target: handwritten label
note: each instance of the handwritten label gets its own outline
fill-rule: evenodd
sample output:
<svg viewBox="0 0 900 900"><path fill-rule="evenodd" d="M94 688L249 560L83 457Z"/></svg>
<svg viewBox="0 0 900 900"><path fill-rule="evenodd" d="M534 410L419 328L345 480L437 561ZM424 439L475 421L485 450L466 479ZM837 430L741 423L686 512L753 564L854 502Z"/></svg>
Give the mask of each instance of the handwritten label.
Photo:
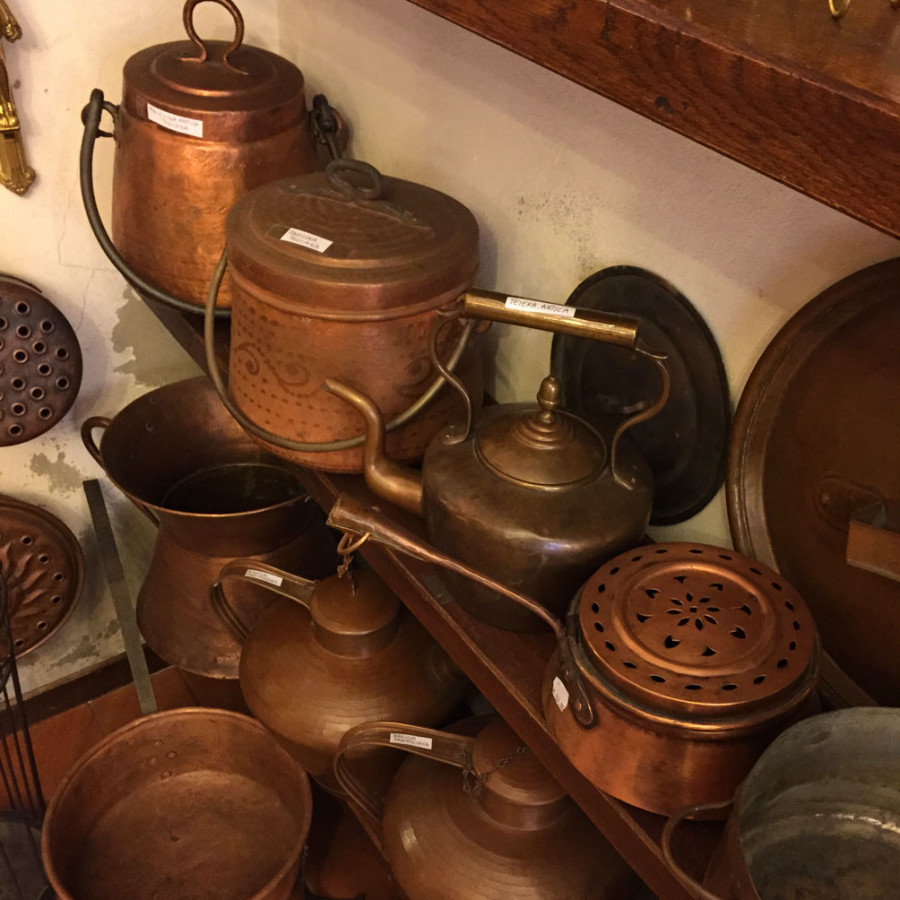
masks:
<svg viewBox="0 0 900 900"><path fill-rule="evenodd" d="M147 115L149 120L170 130L198 138L203 136L203 121L178 115L159 108L147 103Z"/></svg>
<svg viewBox="0 0 900 900"><path fill-rule="evenodd" d="M317 235L295 228L288 228L282 236L281 240L290 242L297 245L322 253L326 251L334 242Z"/></svg>
<svg viewBox="0 0 900 900"><path fill-rule="evenodd" d="M554 678L552 685L552 696L561 712L567 708L569 701L569 692L561 679L558 676Z"/></svg>
<svg viewBox="0 0 900 900"><path fill-rule="evenodd" d="M245 577L264 582L276 586L281 586L283 582L283 578L279 576L263 571L255 569L247 569L245 572Z"/></svg>
<svg viewBox="0 0 900 900"><path fill-rule="evenodd" d="M507 297L504 305L506 308L531 312L535 312L562 317L575 317L575 308L563 305L529 299L513 297Z"/></svg>
<svg viewBox="0 0 900 900"><path fill-rule="evenodd" d="M402 733L390 733L390 743L404 746L408 746L431 751L433 742L431 738L418 736Z"/></svg>

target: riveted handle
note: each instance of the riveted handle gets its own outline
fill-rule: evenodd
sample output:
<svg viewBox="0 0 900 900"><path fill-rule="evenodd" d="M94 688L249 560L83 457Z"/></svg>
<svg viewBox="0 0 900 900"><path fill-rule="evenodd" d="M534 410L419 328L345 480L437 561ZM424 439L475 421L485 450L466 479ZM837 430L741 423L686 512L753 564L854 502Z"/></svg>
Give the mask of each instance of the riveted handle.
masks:
<svg viewBox="0 0 900 900"><path fill-rule="evenodd" d="M233 40L222 52L221 62L229 68L242 74L246 74L243 70L229 62L229 56L241 46L244 34L244 24L242 16L238 8L232 0L209 0L225 8L232 16L235 26L235 34ZM200 57L187 57L184 61L195 61L199 63L210 61L209 49L202 39L198 36L193 23L193 16L195 7L206 0L187 0L183 9L183 21L187 35L200 51Z"/></svg>

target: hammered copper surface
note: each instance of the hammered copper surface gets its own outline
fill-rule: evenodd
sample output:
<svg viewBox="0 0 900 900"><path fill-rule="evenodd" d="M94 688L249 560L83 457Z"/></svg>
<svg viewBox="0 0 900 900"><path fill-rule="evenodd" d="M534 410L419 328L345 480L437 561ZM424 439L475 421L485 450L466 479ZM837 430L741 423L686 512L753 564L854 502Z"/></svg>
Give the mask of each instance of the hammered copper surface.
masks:
<svg viewBox="0 0 900 900"><path fill-rule="evenodd" d="M897 287L900 282L900 260L891 260L860 271L833 285L805 305L780 331L761 357L746 386L736 416L728 470L728 512L736 546L781 571L796 586L809 604L830 654L867 691L884 704L900 703L900 671L895 638L900 629L900 583L846 563L849 521L858 513L876 502L892 503L900 499L900 415L896 414L900 392L900 356L895 345L900 323Z"/></svg>
<svg viewBox="0 0 900 900"><path fill-rule="evenodd" d="M277 181L252 191L236 204L228 218L226 244L234 286L229 382L235 403L254 423L285 439L307 442L325 442L360 436L363 424L352 408L322 388L330 376L368 391L389 420L410 406L436 377L428 352L428 333L440 309L450 306L472 282L478 261L478 227L471 213L453 198L422 185L382 176L380 195L337 170ZM462 403L445 388L423 413L388 436L390 452L403 460L419 459L432 436L462 411ZM321 453L269 449L303 465L335 471L360 471L361 448ZM480 356L469 351L459 372L480 402L482 388ZM440 335L440 357L446 360L463 327L458 322L449 324ZM333 185L348 185L343 192Z"/></svg>
<svg viewBox="0 0 900 900"><path fill-rule="evenodd" d="M233 203L247 191L265 182L321 168L310 134L302 72L288 60L261 48L198 39L198 45L184 40L146 48L132 56L124 66L122 102L115 123L116 152L114 161L112 231L115 244L137 273L184 300L202 306L224 238L226 216ZM238 44L244 25L232 3L223 3L235 18ZM218 301L223 307L231 303L231 284L226 281ZM188 22L196 0L188 0L185 11Z"/></svg>
<svg viewBox="0 0 900 900"><path fill-rule="evenodd" d="M277 736L308 773L330 790L337 790L332 764L342 735L353 726L374 720L393 719L426 726L443 724L460 701L467 682L438 645L374 573L367 569L318 581L306 598L287 583L298 579L259 566L247 560L232 563L222 577L230 601L236 574L244 585L253 578L263 584L263 574L282 581L280 593L289 592L292 599L278 599L260 616L244 643L240 661L240 685L249 710Z"/></svg>
<svg viewBox="0 0 900 900"><path fill-rule="evenodd" d="M313 811L308 776L260 724L245 716L220 710L181 709L140 718L111 734L81 759L63 780L49 808L43 829L42 854L50 881L60 900L289 900Z"/></svg>
<svg viewBox="0 0 900 900"><path fill-rule="evenodd" d="M71 614L83 586L84 562L82 550L75 536L59 519L43 509L8 496L0 495L0 570L7 583L14 651L17 659L36 648L51 636Z"/></svg>
<svg viewBox="0 0 900 900"><path fill-rule="evenodd" d="M506 900L513 897L534 900L626 900L634 893L637 879L602 836L504 722L496 718L480 728L473 737L445 747L442 740L447 734L418 728L409 732L416 744L404 746L405 725L384 722L367 731L375 744L408 749L420 755L406 760L391 785L383 810L383 848L399 886L410 900ZM365 746L366 731L359 729L347 736ZM465 722L453 726L467 731Z"/></svg>
<svg viewBox="0 0 900 900"><path fill-rule="evenodd" d="M19 444L43 434L63 418L76 398L82 378L82 359L80 347L74 331L65 316L35 287L12 276L0 275L0 446Z"/></svg>

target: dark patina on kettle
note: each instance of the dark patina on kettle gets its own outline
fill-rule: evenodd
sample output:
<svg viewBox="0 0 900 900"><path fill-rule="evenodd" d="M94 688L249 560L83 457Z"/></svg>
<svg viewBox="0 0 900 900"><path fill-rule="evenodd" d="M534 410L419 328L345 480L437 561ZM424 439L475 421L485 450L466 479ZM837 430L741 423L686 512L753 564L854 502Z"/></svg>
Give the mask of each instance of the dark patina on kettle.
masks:
<svg viewBox="0 0 900 900"><path fill-rule="evenodd" d="M626 346L653 359L662 375L662 391L656 402L621 424L609 441L581 418L559 409L560 385L553 376L543 379L536 404L506 404L485 408L473 428L446 428L428 446L421 474L397 465L384 455L384 421L376 405L361 391L329 379L327 388L355 405L366 419L368 433L363 470L368 486L380 496L425 518L428 536L437 548L514 589L528 594L561 617L568 599L599 563L640 542L649 519L653 490L649 467L624 432L634 424L652 417L665 403L668 395L668 375L660 358L638 341L639 320L530 301L539 311L517 309L510 299L473 291L462 298L461 311L464 316L505 321L553 331L563 331ZM512 630L531 631L542 626L534 616L484 587L461 583L454 593L463 608L485 621Z"/></svg>

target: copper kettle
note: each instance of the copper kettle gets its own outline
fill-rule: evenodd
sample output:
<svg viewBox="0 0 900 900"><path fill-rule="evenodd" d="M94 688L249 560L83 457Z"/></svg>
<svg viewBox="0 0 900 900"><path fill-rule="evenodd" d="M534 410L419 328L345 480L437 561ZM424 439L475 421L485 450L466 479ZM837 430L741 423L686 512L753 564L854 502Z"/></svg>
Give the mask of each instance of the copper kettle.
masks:
<svg viewBox="0 0 900 900"><path fill-rule="evenodd" d="M339 782L382 833L383 850L398 883L409 900L602 900L624 900L633 894L638 879L502 718L460 722L450 731L436 731L390 722L371 723L351 729L341 742L334 769ZM400 748L418 756L405 761L391 785L382 810L357 778L349 759L358 749L378 746Z"/></svg>
<svg viewBox="0 0 900 900"><path fill-rule="evenodd" d="M213 606L243 644L239 669L240 687L248 707L279 739L311 776L328 789L336 789L331 769L341 736L352 726L377 719L398 718L426 725L443 724L459 703L467 682L443 651L374 572L360 569L313 582L251 559L237 559L223 567L213 590ZM261 586L280 595L248 631L229 604L223 585L236 581Z"/></svg>
<svg viewBox="0 0 900 900"><path fill-rule="evenodd" d="M397 465L384 455L384 420L378 408L362 391L331 379L325 383L329 390L356 406L365 418L369 430L363 463L366 482L375 493L408 510L424 516L428 537L437 548L516 590L526 593L560 617L570 596L599 563L641 540L652 508L652 475L644 459L623 432L658 413L668 398L668 374L661 358L638 339L639 319L472 291L463 296L458 312L465 317L509 322L546 330L579 335L624 346L653 360L659 368L663 387L657 400L621 424L609 440L581 419L558 408L561 387L554 377L545 378L537 395L538 403L497 405L484 409L473 428L453 426L437 434L427 449L421 474ZM454 591L462 607L479 618L506 629L528 631L542 627L536 618L484 586L467 584ZM457 380L445 371L446 379L459 387ZM443 369L433 353L435 368Z"/></svg>

